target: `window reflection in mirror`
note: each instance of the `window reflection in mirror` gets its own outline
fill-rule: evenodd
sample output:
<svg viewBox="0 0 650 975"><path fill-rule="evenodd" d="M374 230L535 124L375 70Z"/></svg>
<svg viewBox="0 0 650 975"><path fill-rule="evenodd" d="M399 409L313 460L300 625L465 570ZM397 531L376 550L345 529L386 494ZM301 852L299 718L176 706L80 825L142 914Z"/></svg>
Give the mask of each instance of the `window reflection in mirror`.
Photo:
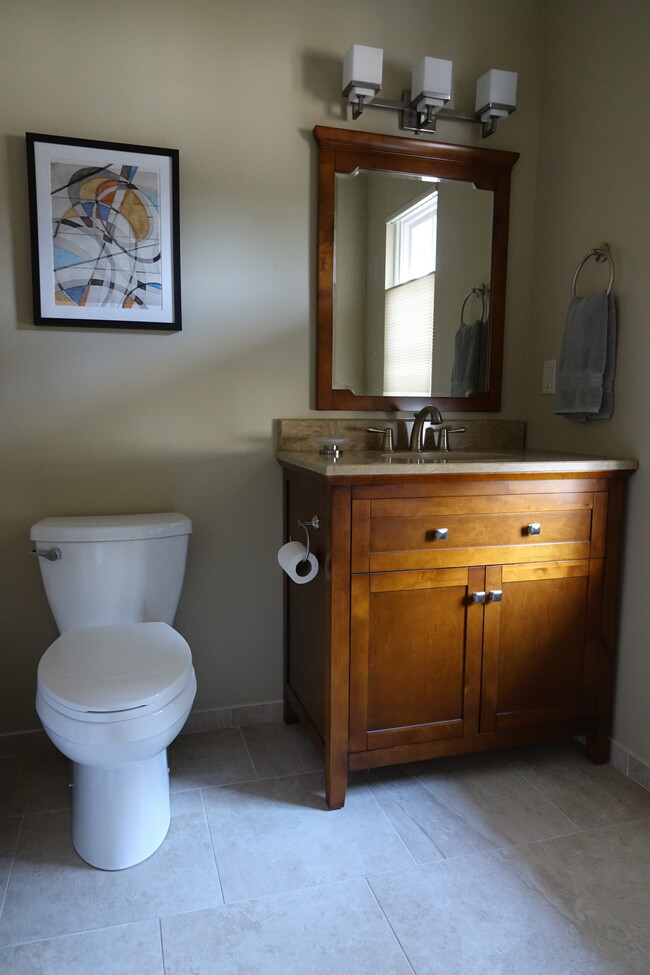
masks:
<svg viewBox="0 0 650 975"><path fill-rule="evenodd" d="M386 222L386 267L383 355L383 395L431 395L433 349L438 190L437 186L403 205Z"/></svg>

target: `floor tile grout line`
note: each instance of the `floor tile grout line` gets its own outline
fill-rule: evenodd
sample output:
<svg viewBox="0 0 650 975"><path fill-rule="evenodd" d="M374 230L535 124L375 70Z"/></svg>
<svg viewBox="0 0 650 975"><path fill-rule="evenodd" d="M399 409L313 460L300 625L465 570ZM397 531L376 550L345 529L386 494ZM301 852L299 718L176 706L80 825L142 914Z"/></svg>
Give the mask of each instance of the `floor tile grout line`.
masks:
<svg viewBox="0 0 650 975"><path fill-rule="evenodd" d="M431 863L454 859L460 856L464 856L469 854L458 854L450 855L443 852L434 839L430 837L431 842L439 854L439 856L433 859L422 861L417 860L413 854L411 854L416 865L421 865L421 863ZM419 784L434 799L446 808L450 812L463 819L463 824L468 825L464 819L448 804L440 797L427 788L425 784L420 781ZM418 782L418 777L410 770L406 770L406 773L413 782ZM379 785L385 784L379 780ZM498 848L495 844L494 849ZM491 852L489 851L479 851L482 852ZM370 788L372 792L372 784ZM395 800L391 800L396 804Z"/></svg>
<svg viewBox="0 0 650 975"><path fill-rule="evenodd" d="M518 774L531 788L535 789L544 800L554 806L568 819L573 823L574 822L569 815L551 799L542 792L528 777L525 772L513 764L504 755L502 756L510 768ZM581 827L578 823L574 823L578 832L589 832L593 829L597 829L606 826L620 825L624 823L637 821L650 818L650 808L646 814L642 814L632 815L628 818L619 819L613 822L600 824L594 827ZM597 783L597 778L590 775L590 779ZM605 768L609 766L593 766L593 768ZM589 766L587 766L587 771L590 771ZM609 767L613 767L610 763Z"/></svg>
<svg viewBox="0 0 650 975"><path fill-rule="evenodd" d="M499 752L505 763L531 788L546 802L550 804L574 825L577 832L582 834L586 830L577 823L555 802L543 793L540 788L531 781L521 769L517 767L508 759L504 753ZM558 834L558 836L565 835L572 835L570 834ZM551 838L558 838L556 837L548 837Z"/></svg>
<svg viewBox="0 0 650 975"><path fill-rule="evenodd" d="M492 857L514 851L541 844L545 840L531 839L516 844L510 843L502 845L494 845L491 849L469 851L464 853L458 853L451 856L443 856L430 860L416 861L412 864L399 867L392 867L381 870L371 871L365 875L366 879L397 873L404 870L410 870L424 867L439 866L443 864L453 865L459 861Z"/></svg>
<svg viewBox="0 0 650 975"><path fill-rule="evenodd" d="M228 781L211 783L193 784L186 787L179 785L175 785L170 791L171 796L189 792L212 788L225 788L238 785L256 782L264 782L276 779L282 779L306 775L320 774L324 774L324 769L321 765L319 768L306 769L297 771L281 772L276 772L266 775L260 775L253 770L254 774L250 777L240 778L238 777ZM171 779L174 780L173 767Z"/></svg>
<svg viewBox="0 0 650 975"><path fill-rule="evenodd" d="M275 779L283 779L302 776L319 774L324 776L324 769L320 768L318 769L304 770L304 771L276 773L272 775L263 776L258 779L259 782L266 782Z"/></svg>
<svg viewBox="0 0 650 975"><path fill-rule="evenodd" d="M189 792L206 791L213 789L228 789L243 785L258 784L264 784L278 779L278 780L318 775L323 775L323 769L318 769L309 771L284 773L266 776L262 778L237 779L232 781L212 784L205 784L185 789L176 789L172 791L171 795L185 794ZM327 812L328 810L325 804L325 800L323 795L323 810Z"/></svg>
<svg viewBox="0 0 650 975"><path fill-rule="evenodd" d="M531 840L517 845L512 844L487 850L470 852L450 857L421 862L413 860L412 863L359 873L344 877L304 884L297 887L289 887L258 894L248 897L238 897L232 900L224 899L223 905L217 905L218 908L244 904L275 897L279 897L302 891L316 890L322 887L328 887L350 882L369 881L373 878L387 876L409 870L441 865L446 863L451 864L464 859L491 857L517 849L539 845L545 841ZM204 910L211 910L216 908L200 908L177 912L168 916L172 917Z"/></svg>
<svg viewBox="0 0 650 975"><path fill-rule="evenodd" d="M22 837L24 824L24 814L20 818L12 855L0 903L0 920L3 914L10 883L18 851Z"/></svg>
<svg viewBox="0 0 650 975"><path fill-rule="evenodd" d="M21 813L17 813L12 816L3 817L4 819L19 818L25 819L31 817L55 814L56 813L71 812L72 806L68 805L66 806L57 806L50 808L40 810L36 809L26 810Z"/></svg>
<svg viewBox="0 0 650 975"><path fill-rule="evenodd" d="M405 948L395 930L383 907L376 894L368 877L365 877L366 885L382 916L386 922L409 967L414 975L418 974Z"/></svg>
<svg viewBox="0 0 650 975"><path fill-rule="evenodd" d="M564 839L568 839L579 836L588 836L593 833L608 830L613 830L634 825L643 823L650 818L647 816L637 816L630 819L608 823L601 824L578 830L576 833L568 834L560 834L556 836L542 838L538 842L544 843L549 842L553 842Z"/></svg>
<svg viewBox="0 0 650 975"><path fill-rule="evenodd" d="M211 848L219 890L223 904L225 904L225 898L218 862L216 851L209 822L202 789L201 788L200 793L201 804L203 812L203 816Z"/></svg>
<svg viewBox="0 0 650 975"><path fill-rule="evenodd" d="M364 883L371 877L397 872L419 866L418 864L414 864L379 872L375 874L366 874L362 873L311 884L306 884L296 887L283 888L278 890L257 894L250 897L239 897L235 899L224 901L224 904L214 908L203 908L195 909L168 916L175 917L184 914L198 913L203 910L218 910L255 903L261 901L277 898L288 897L292 895L347 884Z"/></svg>
<svg viewBox="0 0 650 975"><path fill-rule="evenodd" d="M260 781L260 778L251 753L247 743L241 726L238 726L239 734L245 750L254 772L256 780Z"/></svg>
<svg viewBox="0 0 650 975"><path fill-rule="evenodd" d="M234 787L261 781L255 777L248 778L238 778L228 781L213 783L192 784L186 787L175 787L170 790L170 796L172 797L193 792L201 791L205 789Z"/></svg>
<svg viewBox="0 0 650 975"><path fill-rule="evenodd" d="M643 955L650 957L650 948L644 948L643 945L639 944L635 937L627 933L626 929L623 929L627 935L629 939L639 950Z"/></svg>
<svg viewBox="0 0 650 975"><path fill-rule="evenodd" d="M364 784L388 825L402 845L412 861L414 865L418 865L418 861L408 846L406 842L391 820L383 806L374 793L370 783L366 782Z"/></svg>
<svg viewBox="0 0 650 975"><path fill-rule="evenodd" d="M507 761L498 751L494 754L501 759L506 767L511 769L524 782L526 786L534 791L544 803L548 805L565 818L575 829L571 832L557 834L551 837L543 837L540 839L552 839L566 836L575 835L585 831L581 827L570 818L564 811L545 795L516 768ZM447 801L443 795L439 794L435 787L428 784L414 772L414 777L419 780L423 788L427 791L438 801L454 814L458 815L457 811L452 804ZM523 844L507 844L507 846L512 846L523 845L534 840L529 841L523 841Z"/></svg>
<svg viewBox="0 0 650 975"><path fill-rule="evenodd" d="M158 919L158 928L160 949L161 963L161 975L166 975L167 971L167 967L165 961L164 943L163 939L162 924L162 919L160 916Z"/></svg>
<svg viewBox="0 0 650 975"><path fill-rule="evenodd" d="M0 945L0 951L7 949L18 948L76 938L101 932L115 931L126 927L145 924L149 922L160 922L165 916L153 914L148 916L131 920L119 921L113 924L95 925L88 927L84 927L71 931L67 931L38 938L33 938L23 941L8 942ZM182 913L192 913L190 912L178 912Z"/></svg>
<svg viewBox="0 0 650 975"><path fill-rule="evenodd" d="M584 832L584 828L577 823L555 802L546 795L516 767L508 763L509 766L515 773L529 788L533 789L542 800L547 803L555 809L562 815L574 826L577 833ZM571 834L558 834L558 836L565 835L573 835Z"/></svg>

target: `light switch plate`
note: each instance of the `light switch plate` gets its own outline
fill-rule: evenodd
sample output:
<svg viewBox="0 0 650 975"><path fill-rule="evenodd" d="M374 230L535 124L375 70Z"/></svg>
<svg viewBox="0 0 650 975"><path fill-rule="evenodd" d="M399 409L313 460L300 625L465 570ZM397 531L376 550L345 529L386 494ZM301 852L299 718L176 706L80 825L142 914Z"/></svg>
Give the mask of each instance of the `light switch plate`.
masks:
<svg viewBox="0 0 650 975"><path fill-rule="evenodd" d="M556 360L547 360L543 362L542 385L542 394L551 394L555 393Z"/></svg>

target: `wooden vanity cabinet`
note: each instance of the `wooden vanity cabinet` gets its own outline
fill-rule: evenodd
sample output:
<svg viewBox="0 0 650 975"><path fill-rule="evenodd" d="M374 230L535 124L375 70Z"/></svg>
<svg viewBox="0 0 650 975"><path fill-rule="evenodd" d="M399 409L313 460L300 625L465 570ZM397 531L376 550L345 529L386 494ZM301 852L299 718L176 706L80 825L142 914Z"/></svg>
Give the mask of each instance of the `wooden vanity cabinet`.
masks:
<svg viewBox="0 0 650 975"><path fill-rule="evenodd" d="M586 735L589 756L598 763L608 758L623 483L622 472L608 472L602 476L446 475L396 479L327 478L287 467L285 471L286 534L297 538L295 523L319 514L321 530L310 534L322 570L313 582L302 586L286 581L285 717L305 720L322 747L325 760L327 800L332 809L343 805L348 771L565 736Z"/></svg>

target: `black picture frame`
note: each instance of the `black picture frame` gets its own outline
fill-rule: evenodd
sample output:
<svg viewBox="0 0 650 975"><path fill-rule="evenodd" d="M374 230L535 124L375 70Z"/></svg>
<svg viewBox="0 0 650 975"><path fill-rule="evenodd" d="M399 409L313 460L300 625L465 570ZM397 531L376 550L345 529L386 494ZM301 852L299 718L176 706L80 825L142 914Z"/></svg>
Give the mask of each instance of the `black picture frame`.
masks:
<svg viewBox="0 0 650 975"><path fill-rule="evenodd" d="M179 198L179 152L172 149L26 133L32 264L34 325L137 330L178 331L182 330L180 263Z"/></svg>

